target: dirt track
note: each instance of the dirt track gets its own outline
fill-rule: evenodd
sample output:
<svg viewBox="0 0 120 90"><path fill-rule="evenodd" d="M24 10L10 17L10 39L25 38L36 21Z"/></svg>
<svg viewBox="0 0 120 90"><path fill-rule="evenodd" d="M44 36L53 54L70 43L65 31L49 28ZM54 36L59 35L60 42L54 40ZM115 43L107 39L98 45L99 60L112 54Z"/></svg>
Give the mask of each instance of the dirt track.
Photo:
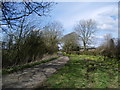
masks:
<svg viewBox="0 0 120 90"><path fill-rule="evenodd" d="M33 88L38 86L39 85L54 73L59 69L64 66L67 62L68 60L69 62L69 58L65 56L63 56L61 57L56 60L54 60L44 64L33 66L35 67L28 68L21 71L20 71L10 74L2 76L2 86L3 90L5 88Z"/></svg>

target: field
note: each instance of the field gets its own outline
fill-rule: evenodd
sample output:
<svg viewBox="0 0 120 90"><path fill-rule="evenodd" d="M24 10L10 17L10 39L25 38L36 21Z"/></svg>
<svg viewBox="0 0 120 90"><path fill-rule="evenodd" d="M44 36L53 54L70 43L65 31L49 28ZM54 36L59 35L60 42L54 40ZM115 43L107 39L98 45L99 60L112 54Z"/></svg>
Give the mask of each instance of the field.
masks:
<svg viewBox="0 0 120 90"><path fill-rule="evenodd" d="M47 81L42 84L42 87L57 88L118 88L118 61L114 59L109 59L108 57L105 61L102 56L98 56L82 55L69 55L70 60L69 61L65 66L52 76L46 80Z"/></svg>

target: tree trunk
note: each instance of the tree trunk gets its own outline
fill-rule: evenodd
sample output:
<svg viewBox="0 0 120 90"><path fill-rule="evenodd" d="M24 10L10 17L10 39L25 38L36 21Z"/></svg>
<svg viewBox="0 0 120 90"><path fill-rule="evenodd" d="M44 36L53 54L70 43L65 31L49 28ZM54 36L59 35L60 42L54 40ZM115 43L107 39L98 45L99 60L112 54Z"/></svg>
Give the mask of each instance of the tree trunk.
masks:
<svg viewBox="0 0 120 90"><path fill-rule="evenodd" d="M83 42L84 47L84 51L88 50L86 48L86 44L87 43Z"/></svg>

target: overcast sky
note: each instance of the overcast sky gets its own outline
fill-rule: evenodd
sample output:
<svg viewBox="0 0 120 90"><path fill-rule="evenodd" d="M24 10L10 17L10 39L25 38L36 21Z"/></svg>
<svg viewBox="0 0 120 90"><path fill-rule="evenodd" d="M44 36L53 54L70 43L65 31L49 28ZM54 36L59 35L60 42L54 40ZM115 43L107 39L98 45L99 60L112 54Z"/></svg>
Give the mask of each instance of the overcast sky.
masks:
<svg viewBox="0 0 120 90"><path fill-rule="evenodd" d="M86 19L84 20L88 19L92 19L96 21L97 23L97 27L96 31L97 31L94 37L97 39L95 39L96 41L94 42L100 44L102 40L103 42L103 38L106 34L110 34L114 37L117 38L118 36L118 3L116 2L59 2L53 9L50 15L52 16L50 17L48 17L47 20L50 21L52 20L59 21L62 23L65 31L64 30L64 35L69 33L73 31L74 30L74 26L79 20Z"/></svg>

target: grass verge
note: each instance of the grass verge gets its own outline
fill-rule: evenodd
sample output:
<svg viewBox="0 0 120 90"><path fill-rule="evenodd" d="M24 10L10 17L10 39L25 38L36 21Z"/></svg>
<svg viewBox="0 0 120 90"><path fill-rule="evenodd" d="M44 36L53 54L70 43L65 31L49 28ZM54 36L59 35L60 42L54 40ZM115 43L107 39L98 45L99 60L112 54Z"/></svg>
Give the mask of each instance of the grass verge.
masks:
<svg viewBox="0 0 120 90"><path fill-rule="evenodd" d="M46 60L35 62L30 63L18 66L12 67L13 68L2 69L2 73L3 75L15 72L19 70L23 70L23 69L32 67L36 65L42 64L56 59L59 57L54 57Z"/></svg>
<svg viewBox="0 0 120 90"><path fill-rule="evenodd" d="M116 68L117 68L117 63L112 63L116 61L115 60L111 60L101 61L102 56L98 58L97 56L83 55L74 55L70 56L70 61L61 69L55 74L53 75L44 82L41 87L58 88L118 88L118 71L113 70ZM86 59L87 57L87 61ZM89 61L88 59L89 57Z"/></svg>

